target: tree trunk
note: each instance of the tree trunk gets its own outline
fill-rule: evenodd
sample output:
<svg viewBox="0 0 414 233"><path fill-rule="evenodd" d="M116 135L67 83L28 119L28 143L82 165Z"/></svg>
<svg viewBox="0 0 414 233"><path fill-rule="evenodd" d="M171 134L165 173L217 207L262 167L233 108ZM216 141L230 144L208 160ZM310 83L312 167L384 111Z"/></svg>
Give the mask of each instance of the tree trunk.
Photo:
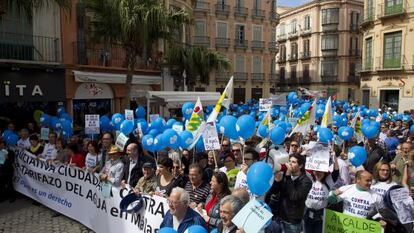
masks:
<svg viewBox="0 0 414 233"><path fill-rule="evenodd" d="M130 48L129 48L125 51L127 51L127 57L128 61L127 66L127 73L125 87L125 96L122 102L122 107L125 109L129 109L130 107L131 96L132 80L134 72L136 61L136 53L134 53L134 50Z"/></svg>

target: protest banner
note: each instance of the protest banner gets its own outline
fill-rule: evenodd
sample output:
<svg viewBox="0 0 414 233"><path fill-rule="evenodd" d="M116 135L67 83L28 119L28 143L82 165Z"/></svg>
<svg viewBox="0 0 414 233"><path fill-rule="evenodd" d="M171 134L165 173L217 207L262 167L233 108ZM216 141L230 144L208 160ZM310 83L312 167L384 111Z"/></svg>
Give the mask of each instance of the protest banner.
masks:
<svg viewBox="0 0 414 233"><path fill-rule="evenodd" d="M143 207L138 213L129 213L121 212L119 208L120 200L133 191L112 187L111 197L107 198L103 198L101 191L102 186L99 180L98 175L73 167L62 164L54 165L38 159L33 155L16 147L14 151L16 155L15 164L16 168L13 181L15 189L19 192L54 210L79 222L96 232L127 232L156 233L168 209L168 207L166 199L158 196L143 196Z"/></svg>
<svg viewBox="0 0 414 233"><path fill-rule="evenodd" d="M205 130L203 132L203 139L205 150L208 151L212 150L216 150L220 149L220 144L218 136L216 127L215 122L208 122L207 121Z"/></svg>
<svg viewBox="0 0 414 233"><path fill-rule="evenodd" d="M125 120L134 121L134 115L133 110L125 109Z"/></svg>
<svg viewBox="0 0 414 233"><path fill-rule="evenodd" d="M394 208L401 223L405 224L409 223L414 222L414 202L410 195L409 196L409 191L407 188L403 187L404 188L401 188L390 190L390 196L392 204Z"/></svg>
<svg viewBox="0 0 414 233"><path fill-rule="evenodd" d="M242 229L247 233L256 233L260 231L272 217L274 215L261 204L261 203L254 199L250 200L237 214L232 220L232 221L238 228Z"/></svg>
<svg viewBox="0 0 414 233"><path fill-rule="evenodd" d="M126 144L129 139L129 138L122 133L120 133L117 138L115 144L120 150L124 150L124 148Z"/></svg>
<svg viewBox="0 0 414 233"><path fill-rule="evenodd" d="M259 111L267 112L268 110L272 108L272 99L260 98L259 101Z"/></svg>
<svg viewBox="0 0 414 233"><path fill-rule="evenodd" d="M337 212L325 208L324 214L323 225L323 233L338 233L343 232L354 233L358 233L362 232L367 233L381 233L382 229L380 223L375 221L365 219L351 216Z"/></svg>
<svg viewBox="0 0 414 233"><path fill-rule="evenodd" d="M305 154L307 154L306 158L305 169L308 170L318 171L327 172L329 171L330 154L329 149L328 147L321 144L316 144Z"/></svg>
<svg viewBox="0 0 414 233"><path fill-rule="evenodd" d="M95 114L89 114L85 115L85 134L99 134L100 132L100 128L99 115Z"/></svg>

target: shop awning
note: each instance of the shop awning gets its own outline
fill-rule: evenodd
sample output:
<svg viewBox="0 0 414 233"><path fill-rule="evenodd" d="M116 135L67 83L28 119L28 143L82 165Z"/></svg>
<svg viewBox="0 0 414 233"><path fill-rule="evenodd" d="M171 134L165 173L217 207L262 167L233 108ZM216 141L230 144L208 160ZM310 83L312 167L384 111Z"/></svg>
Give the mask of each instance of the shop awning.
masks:
<svg viewBox="0 0 414 233"><path fill-rule="evenodd" d="M178 108L186 102L196 102L199 96L203 106L216 104L220 96L220 92L188 92L166 91L147 91L146 94L145 99L151 103L149 104L157 104L164 105L171 108ZM143 97L136 99L143 101Z"/></svg>
<svg viewBox="0 0 414 233"><path fill-rule="evenodd" d="M78 71L74 70L73 72L75 79L76 82L90 82L95 83L118 84L125 84L126 82L126 74L106 73L96 72L92 72ZM132 80L132 84L149 85L161 85L162 81L162 77L160 76L140 75L134 75Z"/></svg>

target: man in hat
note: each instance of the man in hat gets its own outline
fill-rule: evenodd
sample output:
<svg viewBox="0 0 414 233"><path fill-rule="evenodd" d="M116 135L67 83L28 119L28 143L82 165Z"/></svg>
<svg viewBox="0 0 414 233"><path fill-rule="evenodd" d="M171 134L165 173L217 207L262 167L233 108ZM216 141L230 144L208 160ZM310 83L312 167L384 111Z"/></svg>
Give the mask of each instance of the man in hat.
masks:
<svg viewBox="0 0 414 233"><path fill-rule="evenodd" d="M137 184L134 189L134 192L138 194L139 193L149 194L152 195L156 190L157 184L157 180L155 174L156 167L155 163L147 162L148 163L144 163L142 167L143 177L142 177L138 180Z"/></svg>
<svg viewBox="0 0 414 233"><path fill-rule="evenodd" d="M124 165L121 159L122 153L117 146L112 146L108 152L108 155L110 159L105 163L105 165L101 171L100 177L101 181L106 182L110 182L113 186L118 187L120 186L122 178Z"/></svg>

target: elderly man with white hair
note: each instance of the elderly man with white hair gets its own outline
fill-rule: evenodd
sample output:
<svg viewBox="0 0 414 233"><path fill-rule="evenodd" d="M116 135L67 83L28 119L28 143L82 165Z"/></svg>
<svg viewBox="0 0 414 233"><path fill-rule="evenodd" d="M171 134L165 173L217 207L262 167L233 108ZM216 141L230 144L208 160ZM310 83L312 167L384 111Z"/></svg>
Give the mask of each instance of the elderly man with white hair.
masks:
<svg viewBox="0 0 414 233"><path fill-rule="evenodd" d="M233 224L232 220L235 215L242 209L243 205L242 201L238 198L234 196L230 195L221 199L220 204L220 215L221 221L218 226L217 228L217 232L220 233L234 233L238 230L237 226Z"/></svg>
<svg viewBox="0 0 414 233"><path fill-rule="evenodd" d="M190 197L188 193L183 188L177 187L172 189L171 193L167 201L169 206L169 210L166 214L163 221L160 226L160 228L166 227L170 227L174 229L179 233L184 233L187 228L194 225L199 225L206 228L206 223L202 216L201 216L195 211L189 207Z"/></svg>

